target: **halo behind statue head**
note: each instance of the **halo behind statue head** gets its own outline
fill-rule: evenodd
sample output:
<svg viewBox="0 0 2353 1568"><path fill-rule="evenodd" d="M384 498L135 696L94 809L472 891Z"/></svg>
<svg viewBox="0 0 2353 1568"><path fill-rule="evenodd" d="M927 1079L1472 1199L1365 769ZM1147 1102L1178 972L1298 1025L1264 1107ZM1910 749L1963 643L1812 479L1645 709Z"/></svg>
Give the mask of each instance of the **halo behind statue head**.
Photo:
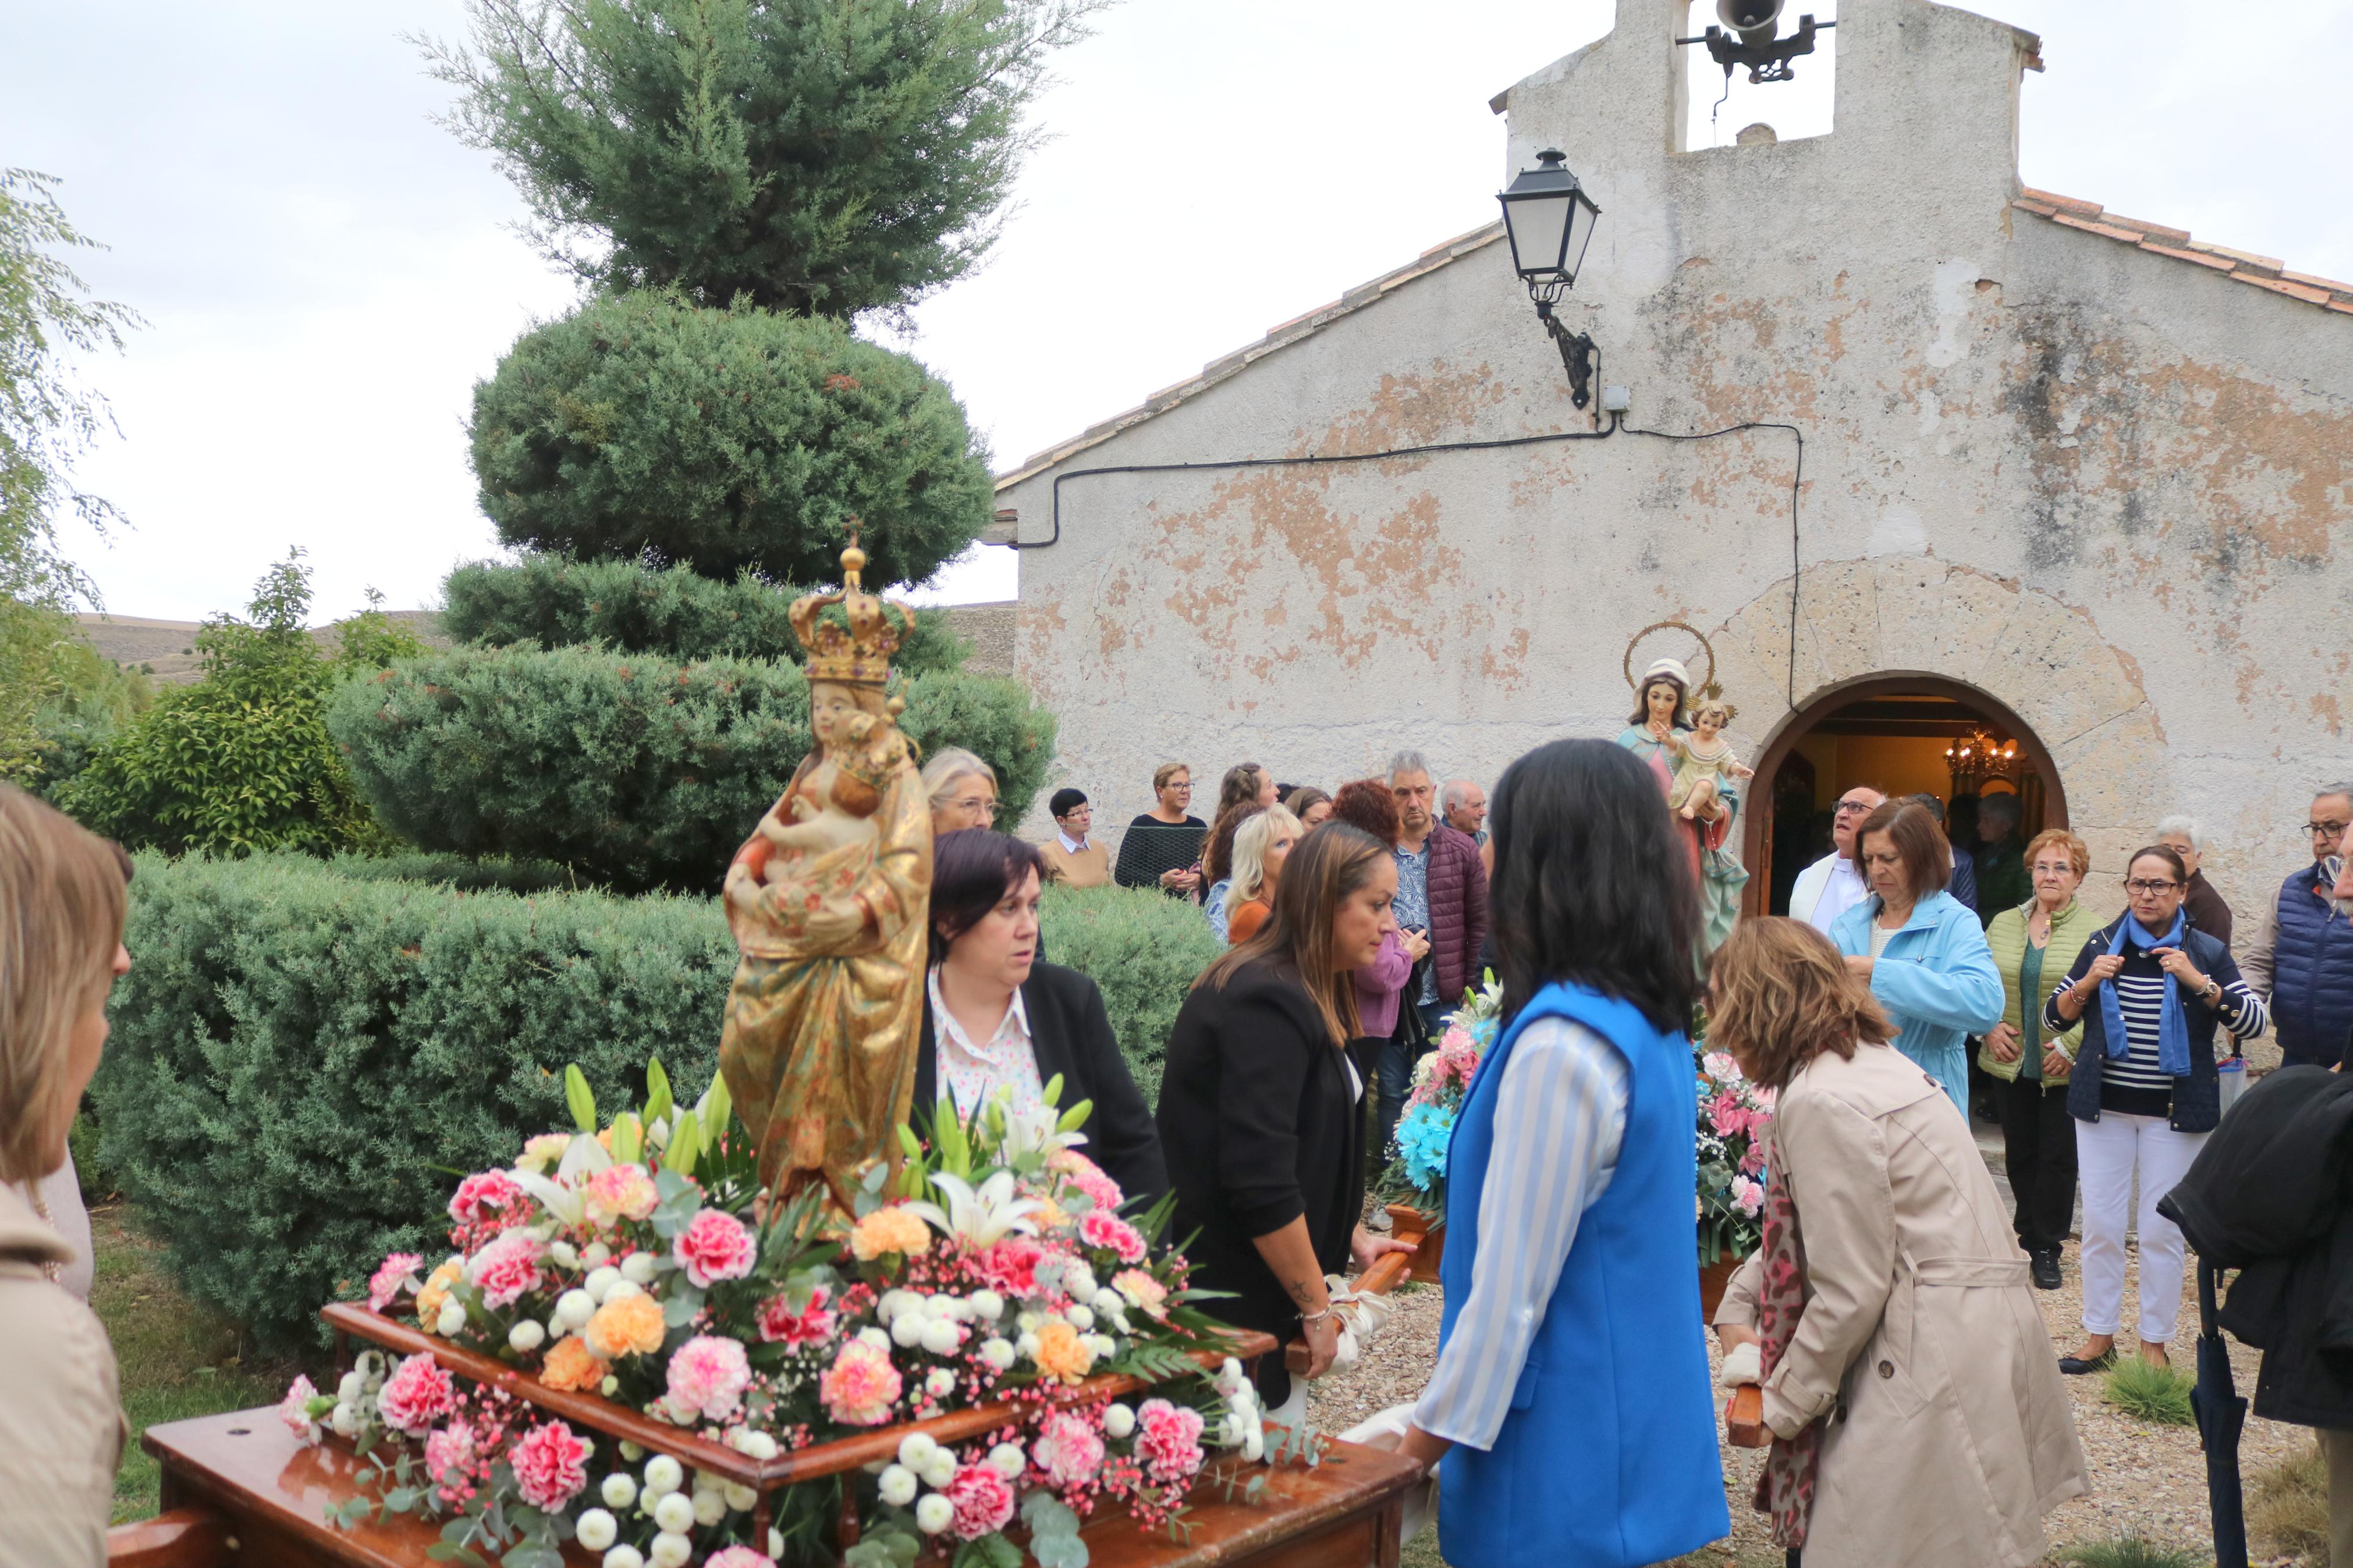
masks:
<svg viewBox="0 0 2353 1568"><path fill-rule="evenodd" d="M1712 647L1705 636L1685 622L1669 619L1644 627L1629 640L1622 665L1623 672L1630 689L1640 691L1644 684L1654 676L1664 673L1678 679L1687 693L1715 685L1715 665ZM1655 659L1646 668L1639 680L1633 668L1635 652L1643 640L1655 633L1670 629L1684 631L1696 641L1706 660L1706 673L1699 682L1693 683L1684 662L1671 658Z"/></svg>

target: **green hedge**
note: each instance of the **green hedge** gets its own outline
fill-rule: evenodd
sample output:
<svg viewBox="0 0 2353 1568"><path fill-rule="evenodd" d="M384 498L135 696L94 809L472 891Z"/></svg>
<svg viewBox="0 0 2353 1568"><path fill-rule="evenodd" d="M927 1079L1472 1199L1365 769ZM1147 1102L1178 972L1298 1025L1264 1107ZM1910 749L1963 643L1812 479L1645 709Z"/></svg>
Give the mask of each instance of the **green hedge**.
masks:
<svg viewBox="0 0 2353 1568"><path fill-rule="evenodd" d="M525 1135L568 1125L559 1070L579 1061L602 1103L638 1094L644 1059L658 1053L681 1089L698 1092L712 1073L734 952L717 900L553 892L532 897L381 876L403 860L328 862L284 853L231 862L141 857L126 936L134 965L114 992L112 1037L91 1095L100 1142L90 1169L120 1184L154 1219L183 1284L280 1347L317 1335L317 1307L352 1289L390 1249L434 1253L446 1244L443 1205L459 1173L511 1160ZM1192 979L1220 949L1193 905L1116 888L1050 893L1043 912L1050 957L1094 977L1146 1101L1156 1102L1166 1034Z"/></svg>
<svg viewBox="0 0 2353 1568"><path fill-rule="evenodd" d="M759 659L689 664L589 647L538 648L460 648L351 683L337 695L326 720L361 791L390 830L427 851L555 860L615 889L715 892L730 857L782 790L810 745L805 682L798 668ZM964 745L994 764L1013 821L1029 807L1052 756L1053 722L1017 680L943 672L905 680L903 728L926 751Z"/></svg>
<svg viewBox="0 0 2353 1568"><path fill-rule="evenodd" d="M727 658L797 658L800 650L786 616L789 605L807 589L775 584L746 573L729 583L705 577L681 564L661 569L626 560L575 561L563 555L533 552L513 564L482 562L460 565L445 580L442 626L456 641L501 647L529 640L547 648L597 642L628 653L653 653L684 661ZM918 608L914 632L892 659L894 669L911 674L958 668L971 651L969 643L955 632L945 610Z"/></svg>
<svg viewBox="0 0 2353 1568"><path fill-rule="evenodd" d="M1089 889L1049 889L1041 906L1042 932L1048 961L1088 973L1102 990L1113 1027L1147 1104L1156 1105L1170 1029L1194 979L1225 950L1197 905L1153 891L1110 886Z"/></svg>
<svg viewBox="0 0 2353 1568"><path fill-rule="evenodd" d="M387 1250L444 1247L449 1174L511 1160L525 1134L568 1125L560 1071L576 1060L607 1103L636 1089L646 1056L658 1053L680 1085L702 1086L712 1073L733 951L717 900L561 893L535 898L348 876L301 856L267 855L233 862L141 858L126 936L134 965L113 994L113 1034L92 1092L104 1167L151 1215L187 1289L243 1320L273 1346L315 1335L318 1306L349 1290Z"/></svg>

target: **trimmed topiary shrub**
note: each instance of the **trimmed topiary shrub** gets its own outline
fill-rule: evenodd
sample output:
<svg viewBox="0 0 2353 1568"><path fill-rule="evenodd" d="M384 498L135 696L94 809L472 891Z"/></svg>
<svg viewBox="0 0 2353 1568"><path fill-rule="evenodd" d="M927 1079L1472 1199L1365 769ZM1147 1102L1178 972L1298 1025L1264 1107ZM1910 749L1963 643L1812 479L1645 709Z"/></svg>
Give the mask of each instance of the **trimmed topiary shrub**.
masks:
<svg viewBox="0 0 2353 1568"><path fill-rule="evenodd" d="M1042 900L1040 920L1049 961L1088 973L1102 990L1111 1024L1146 1104L1156 1106L1170 1030L1194 979L1225 950L1197 905L1153 891L1110 887L1082 889L1050 888Z"/></svg>
<svg viewBox="0 0 2353 1568"><path fill-rule="evenodd" d="M514 564L483 562L459 566L445 582L444 629L459 642L502 647L530 640L545 648L596 642L624 652L650 653L686 661L725 658L797 659L801 651L787 621L788 605L806 589L773 584L746 573L727 583L702 576L684 566L658 568L633 561L577 562L562 555L533 552ZM945 610L921 607L912 638L892 658L894 669L910 674L958 668L969 653L971 645L954 631Z"/></svg>
<svg viewBox="0 0 2353 1568"><path fill-rule="evenodd" d="M505 542L591 557L633 558L649 548L709 577L730 579L747 568L781 582L819 582L835 576L849 518L862 518L869 586L923 580L979 537L994 509L988 458L952 392L912 358L859 340L839 321L772 313L751 307L701 309L667 291L595 297L573 313L526 331L474 395L470 448L480 503Z"/></svg>
<svg viewBox="0 0 2353 1568"><path fill-rule="evenodd" d="M343 689L327 720L362 791L391 830L427 850L554 860L614 889L715 892L733 853L779 794L810 745L805 681L797 667L755 659L690 664L581 647L547 651L468 648L412 661ZM996 765L1008 810L1025 813L1052 757L1053 723L1016 680L944 672L905 681L905 730L924 748L966 746Z"/></svg>
<svg viewBox="0 0 2353 1568"><path fill-rule="evenodd" d="M449 1173L512 1161L524 1134L569 1126L560 1072L578 1061L601 1100L636 1092L647 1056L658 1053L678 1084L700 1090L713 1069L725 991L737 957L717 900L561 893L534 898L347 876L303 856L279 855L232 862L141 858L126 937L134 966L114 991L112 1037L92 1090L105 1169L154 1219L183 1283L278 1346L317 1338L319 1305L346 1294L387 1250L445 1251Z"/></svg>

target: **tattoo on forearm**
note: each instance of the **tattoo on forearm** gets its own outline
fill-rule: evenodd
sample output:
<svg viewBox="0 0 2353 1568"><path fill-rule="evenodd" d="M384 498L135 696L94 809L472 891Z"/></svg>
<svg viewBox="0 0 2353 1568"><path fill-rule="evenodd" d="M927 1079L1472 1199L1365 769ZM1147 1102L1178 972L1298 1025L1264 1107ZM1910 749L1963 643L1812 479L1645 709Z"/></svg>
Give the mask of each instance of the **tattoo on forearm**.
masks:
<svg viewBox="0 0 2353 1568"><path fill-rule="evenodd" d="M1286 1289L1294 1301L1303 1311L1314 1310L1314 1294L1310 1285L1303 1280L1288 1283Z"/></svg>

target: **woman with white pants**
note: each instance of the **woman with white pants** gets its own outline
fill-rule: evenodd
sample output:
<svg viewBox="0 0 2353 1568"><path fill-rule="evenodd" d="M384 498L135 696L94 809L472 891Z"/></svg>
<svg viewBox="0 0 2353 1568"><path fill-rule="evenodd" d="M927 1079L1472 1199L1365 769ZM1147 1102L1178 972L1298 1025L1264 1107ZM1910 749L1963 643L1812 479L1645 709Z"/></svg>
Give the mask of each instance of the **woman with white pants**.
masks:
<svg viewBox="0 0 2353 1568"><path fill-rule="evenodd" d="M2126 1272L2125 1237L2137 1172L2138 1178L2140 1352L2145 1361L2165 1365L2182 1294L2185 1246L2180 1229L2157 1211L2157 1203L2180 1181L2221 1113L2214 1033L2218 1022L2240 1043L2259 1037L2268 1021L2264 1005L2247 988L2225 944L2188 924L2181 911L2189 874L2174 850L2154 845L2133 855L2126 872L2127 912L2090 938L2043 1009L2043 1026L2055 1035L2083 1024L2067 1102L2075 1121L2084 1210L2082 1258L2084 1347L2059 1363L2070 1374L2097 1371L2114 1363Z"/></svg>

